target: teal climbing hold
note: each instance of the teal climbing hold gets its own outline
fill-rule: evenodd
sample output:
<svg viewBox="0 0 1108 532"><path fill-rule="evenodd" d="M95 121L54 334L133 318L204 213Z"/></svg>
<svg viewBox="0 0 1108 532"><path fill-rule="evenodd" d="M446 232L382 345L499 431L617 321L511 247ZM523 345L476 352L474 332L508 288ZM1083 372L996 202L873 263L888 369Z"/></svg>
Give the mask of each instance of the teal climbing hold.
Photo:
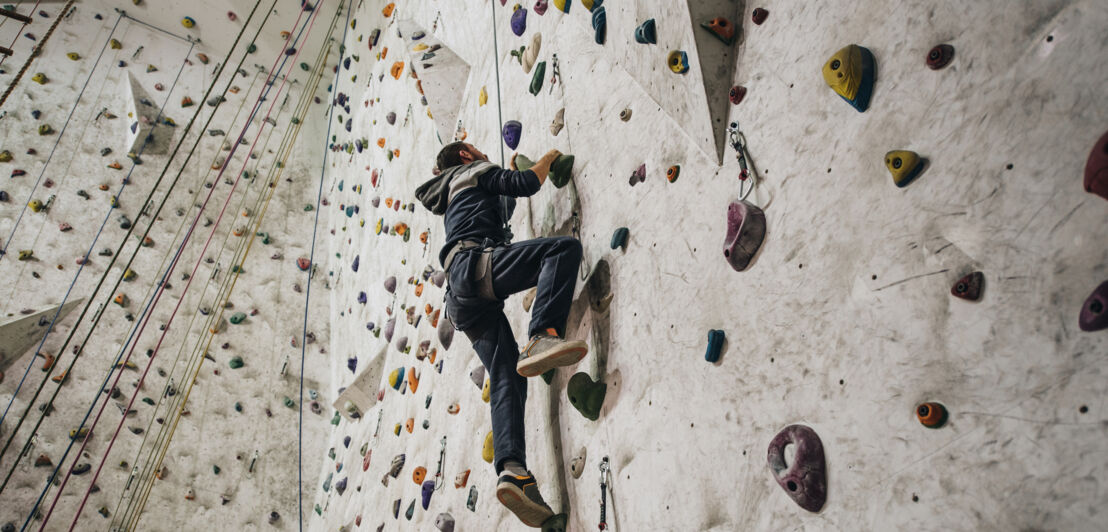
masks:
<svg viewBox="0 0 1108 532"><path fill-rule="evenodd" d="M296 405L295 401L289 397L285 396L283 400L285 406L290 408L294 408Z"/></svg>
<svg viewBox="0 0 1108 532"><path fill-rule="evenodd" d="M648 19L636 28L635 33L635 39L638 43L647 44L656 44L657 40L656 27L655 19Z"/></svg>
<svg viewBox="0 0 1108 532"><path fill-rule="evenodd" d="M407 520L411 520L414 514L415 505L416 501L417 500L413 499L405 513L405 516Z"/></svg>
<svg viewBox="0 0 1108 532"><path fill-rule="evenodd" d="M233 314L230 318L230 322L233 324L239 324L243 322L246 318L246 314L242 312L238 312Z"/></svg>
<svg viewBox="0 0 1108 532"><path fill-rule="evenodd" d="M721 330L713 330L708 331L708 346L705 356L705 360L711 363L716 363L719 359L725 338L725 333Z"/></svg>
<svg viewBox="0 0 1108 532"><path fill-rule="evenodd" d="M236 412L242 412L243 410L243 408L240 402L235 402L234 404L234 408Z"/></svg>
<svg viewBox="0 0 1108 532"><path fill-rule="evenodd" d="M545 76L546 62L542 61L535 65L529 91L533 95L538 95L542 88Z"/></svg>
<svg viewBox="0 0 1108 532"><path fill-rule="evenodd" d="M625 227L621 227L616 230L613 235L611 240L610 247L614 250L618 248L626 248L629 234L629 229Z"/></svg>
<svg viewBox="0 0 1108 532"><path fill-rule="evenodd" d="M232 369L238 369L244 367L244 362L241 356L234 356L229 362L229 367Z"/></svg>
<svg viewBox="0 0 1108 532"><path fill-rule="evenodd" d="M598 44L603 45L606 38L606 14L604 6L598 6L593 10L592 17L592 25L595 32L595 42Z"/></svg>
<svg viewBox="0 0 1108 532"><path fill-rule="evenodd" d="M145 397L141 400L145 403L149 405L153 405L155 404L152 398L146 397Z"/></svg>
<svg viewBox="0 0 1108 532"><path fill-rule="evenodd" d="M331 421L331 424L335 426L339 425L339 424L341 420L341 416L340 412L336 411L335 411L334 415Z"/></svg>
<svg viewBox="0 0 1108 532"><path fill-rule="evenodd" d="M213 465L213 472L215 475L219 475L221 471L221 468L217 465Z"/></svg>

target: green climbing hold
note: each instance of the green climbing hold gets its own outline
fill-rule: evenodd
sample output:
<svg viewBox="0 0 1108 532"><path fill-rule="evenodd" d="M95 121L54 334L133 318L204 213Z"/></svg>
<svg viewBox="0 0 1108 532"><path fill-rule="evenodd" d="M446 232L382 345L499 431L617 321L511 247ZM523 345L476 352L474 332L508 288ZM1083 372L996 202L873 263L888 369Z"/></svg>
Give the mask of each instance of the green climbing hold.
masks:
<svg viewBox="0 0 1108 532"><path fill-rule="evenodd" d="M317 503L314 508L314 510L317 514L321 516L322 514L322 510L321 506Z"/></svg>
<svg viewBox="0 0 1108 532"><path fill-rule="evenodd" d="M236 356L229 361L229 367L232 369L238 369L244 367L244 362L242 357Z"/></svg>
<svg viewBox="0 0 1108 532"><path fill-rule="evenodd" d="M239 265L234 265L232 268L232 273L245 273L245 270Z"/></svg>
<svg viewBox="0 0 1108 532"><path fill-rule="evenodd" d="M242 412L243 410L243 408L240 402L235 402L234 407L235 411L238 412Z"/></svg>
<svg viewBox="0 0 1108 532"><path fill-rule="evenodd" d="M336 426L340 424L341 419L341 415L339 411L335 411L334 415L331 421L331 424Z"/></svg>
<svg viewBox="0 0 1108 532"><path fill-rule="evenodd" d="M546 62L542 61L535 65L529 90L532 95L538 95L542 88L545 76Z"/></svg>
<svg viewBox="0 0 1108 532"><path fill-rule="evenodd" d="M572 170L575 157L572 155L567 155L563 154L556 159L550 166L549 178L557 188L561 188L568 184L572 177Z"/></svg>
<svg viewBox="0 0 1108 532"><path fill-rule="evenodd" d="M308 71L310 70L310 66L305 62L301 62L299 66L304 71Z"/></svg>
<svg viewBox="0 0 1108 532"><path fill-rule="evenodd" d="M585 372L579 372L572 376L567 387L567 394L572 405L585 417L593 421L597 421L606 393L606 384L599 382L594 382Z"/></svg>
<svg viewBox="0 0 1108 532"><path fill-rule="evenodd" d="M213 465L213 473L217 475L220 474L221 470L221 468L217 465Z"/></svg>
<svg viewBox="0 0 1108 532"><path fill-rule="evenodd" d="M146 397L145 397L141 400L145 403L149 405L154 405L155 403L152 398Z"/></svg>
<svg viewBox="0 0 1108 532"><path fill-rule="evenodd" d="M314 210L314 207L310 204L306 204L304 208L303 209L304 212L309 212Z"/></svg>
<svg viewBox="0 0 1108 532"><path fill-rule="evenodd" d="M253 43L252 42L248 48L248 54L252 54L256 52L257 50L257 46Z"/></svg>
<svg viewBox="0 0 1108 532"><path fill-rule="evenodd" d="M296 405L295 401L289 397L285 396L283 401L285 406L290 408L294 408Z"/></svg>
<svg viewBox="0 0 1108 532"><path fill-rule="evenodd" d="M535 163L527 157L525 155L517 153L515 157L515 163L518 170L522 172L527 170L533 167Z"/></svg>
<svg viewBox="0 0 1108 532"><path fill-rule="evenodd" d="M246 318L246 314L242 312L238 312L233 314L230 318L230 322L233 324L239 324L243 322Z"/></svg>

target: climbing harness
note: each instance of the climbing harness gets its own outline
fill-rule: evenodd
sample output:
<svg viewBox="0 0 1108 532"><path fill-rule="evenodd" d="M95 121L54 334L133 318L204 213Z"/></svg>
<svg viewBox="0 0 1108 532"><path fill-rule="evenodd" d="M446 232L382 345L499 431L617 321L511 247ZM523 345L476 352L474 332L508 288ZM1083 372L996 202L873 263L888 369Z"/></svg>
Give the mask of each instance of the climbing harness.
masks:
<svg viewBox="0 0 1108 532"><path fill-rule="evenodd" d="M607 530L606 515L606 498L608 485L608 481L610 469L608 456L604 456L599 466L600 472L600 487L601 491L600 506L600 515L599 530L603 531Z"/></svg>
<svg viewBox="0 0 1108 532"><path fill-rule="evenodd" d="M727 130L731 147L736 151L736 158L740 166L740 173L738 177L740 181L740 200L744 200L753 190L757 183L757 175L750 170L748 164L748 156L746 148L746 141L745 136L739 128L739 124L736 120L735 122L731 122ZM745 190L748 179L750 182L750 190Z"/></svg>

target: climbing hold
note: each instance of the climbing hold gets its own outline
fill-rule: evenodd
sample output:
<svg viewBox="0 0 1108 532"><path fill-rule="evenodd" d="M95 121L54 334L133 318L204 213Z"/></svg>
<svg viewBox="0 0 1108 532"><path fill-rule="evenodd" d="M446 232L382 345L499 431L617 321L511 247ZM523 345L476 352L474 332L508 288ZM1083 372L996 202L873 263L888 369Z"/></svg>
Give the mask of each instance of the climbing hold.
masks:
<svg viewBox="0 0 1108 532"><path fill-rule="evenodd" d="M405 516L407 520L411 520L414 514L415 504L415 499L413 499L406 511Z"/></svg>
<svg viewBox="0 0 1108 532"><path fill-rule="evenodd" d="M582 474L586 464L587 454L587 448L582 447L577 455L571 461L570 467L573 478L578 479Z"/></svg>
<svg viewBox="0 0 1108 532"><path fill-rule="evenodd" d="M196 54L197 59L203 64L208 64L209 62L209 57L205 54L201 52Z"/></svg>
<svg viewBox="0 0 1108 532"><path fill-rule="evenodd" d="M522 130L522 125L519 121L511 120L504 124L502 131L502 134L504 141L510 149L515 150L518 146L520 141Z"/></svg>
<svg viewBox="0 0 1108 532"><path fill-rule="evenodd" d="M53 134L56 131L48 124L44 124L39 126L38 131L39 135L42 136Z"/></svg>
<svg viewBox="0 0 1108 532"><path fill-rule="evenodd" d="M629 121L632 115L632 111L630 108L626 108L620 112L619 117L622 121L626 122Z"/></svg>
<svg viewBox="0 0 1108 532"><path fill-rule="evenodd" d="M416 371L415 367L410 367L408 374L408 382L409 388L412 393L416 393L419 383L419 377ZM406 343L407 340L406 337L401 339ZM402 353L405 350L401 349Z"/></svg>
<svg viewBox="0 0 1108 532"><path fill-rule="evenodd" d="M428 480L423 482L421 488L421 503L424 510L428 509L431 498L435 491L435 480ZM424 423L424 428L427 428L427 420Z"/></svg>
<svg viewBox="0 0 1108 532"><path fill-rule="evenodd" d="M610 244L611 249L614 250L618 248L626 248L629 234L629 229L626 227L621 227L616 230L613 235Z"/></svg>
<svg viewBox="0 0 1108 532"><path fill-rule="evenodd" d="M116 39L112 38L109 42L109 45L111 49L121 49L122 46L120 41Z"/></svg>
<svg viewBox="0 0 1108 532"><path fill-rule="evenodd" d="M916 408L916 415L921 424L928 428L940 428L944 425L948 418L948 413L946 409L942 404L935 402L926 402L919 404Z"/></svg>
<svg viewBox="0 0 1108 532"><path fill-rule="evenodd" d="M895 150L887 153L885 157L885 163L892 176L895 185L901 188L905 187L917 178L922 172L926 165L926 160L922 158L915 152L906 150Z"/></svg>
<svg viewBox="0 0 1108 532"><path fill-rule="evenodd" d="M385 6L382 11L383 15L387 18L391 16L395 8L395 3L390 3Z"/></svg>
<svg viewBox="0 0 1108 532"><path fill-rule="evenodd" d="M246 314L242 312L238 312L233 314L230 318L230 322L233 324L239 324L243 322L246 318Z"/></svg>
<svg viewBox="0 0 1108 532"><path fill-rule="evenodd" d="M562 154L550 165L550 171L548 176L552 183L558 188L562 188L572 180L572 172L575 156L571 155Z"/></svg>
<svg viewBox="0 0 1108 532"><path fill-rule="evenodd" d="M486 105L488 98L486 87L482 86L479 93L479 106L483 106Z"/></svg>
<svg viewBox="0 0 1108 532"><path fill-rule="evenodd" d="M707 22L701 23L701 27L706 29L723 43L729 46L734 43L735 33L735 27L726 17L717 17Z"/></svg>
<svg viewBox="0 0 1108 532"><path fill-rule="evenodd" d="M560 513L552 516L543 521L540 527L542 532L566 532L568 523L568 515L564 513Z"/></svg>
<svg viewBox="0 0 1108 532"><path fill-rule="evenodd" d="M485 379L482 388L482 401L489 404L491 397L491 392L490 379Z"/></svg>
<svg viewBox="0 0 1108 532"><path fill-rule="evenodd" d="M731 202L728 208L727 217L727 232L724 245L723 253L729 264L737 271L743 271L749 264L764 240L766 225L764 212L756 206L743 200Z"/></svg>
<svg viewBox="0 0 1108 532"><path fill-rule="evenodd" d="M532 76L532 80L528 91L533 95L537 96L542 88L545 77L546 63L547 62L543 61L536 64Z"/></svg>
<svg viewBox="0 0 1108 532"><path fill-rule="evenodd" d="M520 57L522 67L525 73L530 73L541 49L541 42L542 40L541 33L536 32L533 36L530 45Z"/></svg>
<svg viewBox="0 0 1108 532"><path fill-rule="evenodd" d="M512 32L517 36L522 36L526 28L526 24L527 10L516 4L515 9L511 16L510 25Z"/></svg>
<svg viewBox="0 0 1108 532"><path fill-rule="evenodd" d="M634 35L636 42L644 44L656 44L657 40L656 27L655 19L648 19L638 26L635 31Z"/></svg>
<svg viewBox="0 0 1108 532"><path fill-rule="evenodd" d="M595 32L594 39L597 44L603 45L606 39L606 14L604 6L598 6L592 13L592 26Z"/></svg>
<svg viewBox="0 0 1108 532"><path fill-rule="evenodd" d="M413 471L412 476L413 482L417 485L422 485L423 482L426 476L427 471L425 467L421 466L417 466Z"/></svg>
<svg viewBox="0 0 1108 532"><path fill-rule="evenodd" d="M455 415L460 411L460 407L459 403L456 402L448 406L447 411L450 415Z"/></svg>
<svg viewBox="0 0 1108 532"><path fill-rule="evenodd" d="M390 111L386 116L386 120L390 125L394 125L396 121L396 113Z"/></svg>
<svg viewBox="0 0 1108 532"><path fill-rule="evenodd" d="M49 457L45 454L40 454L36 459L34 465L36 467L42 467L53 466L53 464Z"/></svg>
<svg viewBox="0 0 1108 532"><path fill-rule="evenodd" d="M39 200L32 200L28 203L28 207L34 212L37 213L42 211L45 206L43 202Z"/></svg>
<svg viewBox="0 0 1108 532"><path fill-rule="evenodd" d="M384 280L384 287L386 291L390 293L394 293L397 285L397 280L395 276L390 276Z"/></svg>
<svg viewBox="0 0 1108 532"><path fill-rule="evenodd" d="M548 0L537 0L533 8L534 12L538 15L543 16L548 8Z"/></svg>
<svg viewBox="0 0 1108 532"><path fill-rule="evenodd" d="M668 168L666 173L667 177L667 180L671 183L675 182L678 178L680 173L680 165L675 165Z"/></svg>
<svg viewBox="0 0 1108 532"><path fill-rule="evenodd" d="M16 169L11 172L10 177L14 178L15 177L20 177L26 175L26 171L22 169Z"/></svg>
<svg viewBox="0 0 1108 532"><path fill-rule="evenodd" d="M730 102L734 105L738 105L744 98L748 90L744 87L739 85L735 85L730 89L729 94L729 98Z"/></svg>
<svg viewBox="0 0 1108 532"><path fill-rule="evenodd" d="M9 162L13 160L13 156L11 152L7 150L3 150L0 154L0 162Z"/></svg>
<svg viewBox="0 0 1108 532"><path fill-rule="evenodd" d="M939 70L947 66L953 58L955 51L952 45L946 44L938 44L929 51L925 61L927 66L933 70Z"/></svg>
<svg viewBox="0 0 1108 532"><path fill-rule="evenodd" d="M482 459L488 463L492 464L494 457L493 433L491 431L487 433L482 450Z"/></svg>
<svg viewBox="0 0 1108 532"><path fill-rule="evenodd" d="M1107 200L1108 200L1108 131L1101 137L1100 137L1092 149L1086 163L1084 174L1084 188L1087 192L1095 194Z"/></svg>
<svg viewBox="0 0 1108 532"><path fill-rule="evenodd" d="M309 259L303 257L297 259L297 267L302 271L307 271L311 267L311 263Z"/></svg>
<svg viewBox="0 0 1108 532"><path fill-rule="evenodd" d="M971 301L976 301L980 299L982 290L984 283L984 274L978 270L963 277L951 287L951 294L956 297Z"/></svg>
<svg viewBox="0 0 1108 532"><path fill-rule="evenodd" d="M384 330L386 341L387 342L391 341L395 328L395 323L396 319L392 318L386 322Z"/></svg>
<svg viewBox="0 0 1108 532"><path fill-rule="evenodd" d="M149 73L158 71L158 68L154 65L149 63L146 69L146 72Z"/></svg>
<svg viewBox="0 0 1108 532"><path fill-rule="evenodd" d="M594 382L585 372L578 372L571 377L567 387L567 395L572 405L586 418L594 421L598 419L606 393L606 384L601 382Z"/></svg>
<svg viewBox="0 0 1108 532"><path fill-rule="evenodd" d="M682 74L686 73L689 69L688 57L686 52L678 50L670 52L667 59L667 63L670 69L675 73Z"/></svg>
<svg viewBox="0 0 1108 532"><path fill-rule="evenodd" d="M1083 331L1092 332L1108 328L1108 280L1098 286L1088 297L1085 301L1082 307L1079 318L1079 326Z"/></svg>
<svg viewBox="0 0 1108 532"><path fill-rule="evenodd" d="M405 423L405 427L408 433L410 434L413 432L414 428L414 418L408 418L408 419Z"/></svg>
<svg viewBox="0 0 1108 532"><path fill-rule="evenodd" d="M563 108L556 113L554 118L550 127L550 131L553 136L557 136L564 127L564 115L565 109Z"/></svg>
<svg viewBox="0 0 1108 532"><path fill-rule="evenodd" d="M182 26L189 29L193 28L196 24L195 20L189 16L185 16L181 21Z"/></svg>
<svg viewBox="0 0 1108 532"><path fill-rule="evenodd" d="M568 14L570 10L572 0L553 0L554 6L561 11Z"/></svg>
<svg viewBox="0 0 1108 532"><path fill-rule="evenodd" d="M65 55L70 59L73 60L79 60L81 56L78 53L74 52L70 52Z"/></svg>
<svg viewBox="0 0 1108 532"><path fill-rule="evenodd" d="M863 112L868 108L876 72L876 66L873 54L868 49L855 44L851 44L841 49L832 56L824 66L822 71L826 83L839 95L859 112Z"/></svg>
<svg viewBox="0 0 1108 532"><path fill-rule="evenodd" d="M391 387L395 390L400 390L401 386L403 385L403 381L405 373L405 367L401 367L392 371L389 376L389 383Z"/></svg>
<svg viewBox="0 0 1108 532"><path fill-rule="evenodd" d="M455 526L455 520L450 513L443 513L437 514L435 521L435 527L441 532L454 532Z"/></svg>
<svg viewBox="0 0 1108 532"><path fill-rule="evenodd" d="M471 469L466 469L456 475L454 484L457 489L464 488L467 484Z"/></svg>
<svg viewBox="0 0 1108 532"><path fill-rule="evenodd" d="M799 506L811 512L818 512L822 507L826 499L826 469L823 448L820 439L812 428L801 425L790 425L781 430L769 444L767 459L771 472L778 483ZM795 450L793 458L786 464L785 447L791 444Z"/></svg>
<svg viewBox="0 0 1108 532"><path fill-rule="evenodd" d="M485 380L485 373L486 371L483 365L479 365L470 371L469 376L471 380L479 389L483 387L483 383Z"/></svg>
<svg viewBox="0 0 1108 532"><path fill-rule="evenodd" d="M725 339L725 335L724 331L714 329L709 331L708 336L708 346L705 356L705 360L711 363L716 363L719 359L721 352L723 343Z"/></svg>
<svg viewBox="0 0 1108 532"><path fill-rule="evenodd" d="M752 15L752 20L756 25L760 25L764 23L769 13L766 9L762 8L754 8Z"/></svg>
<svg viewBox="0 0 1108 532"><path fill-rule="evenodd" d="M404 62L399 61L394 63L390 69L390 74L395 79L399 80L404 70Z"/></svg>
<svg viewBox="0 0 1108 532"><path fill-rule="evenodd" d="M33 75L31 80L39 84L46 84L49 80L45 74L40 72Z"/></svg>
<svg viewBox="0 0 1108 532"><path fill-rule="evenodd" d="M243 367L244 363L243 359L239 356L234 356L229 362L229 367L232 369L239 369Z"/></svg>
<svg viewBox="0 0 1108 532"><path fill-rule="evenodd" d="M646 172L645 163L643 163L633 172L629 180L631 186L645 181Z"/></svg>

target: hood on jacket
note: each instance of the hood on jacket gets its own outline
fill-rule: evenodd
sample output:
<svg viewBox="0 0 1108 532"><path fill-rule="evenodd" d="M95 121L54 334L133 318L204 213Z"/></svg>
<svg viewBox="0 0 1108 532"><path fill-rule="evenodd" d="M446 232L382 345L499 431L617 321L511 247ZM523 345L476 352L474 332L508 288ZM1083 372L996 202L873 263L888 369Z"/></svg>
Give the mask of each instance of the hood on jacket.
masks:
<svg viewBox="0 0 1108 532"><path fill-rule="evenodd" d="M458 193L465 189L476 186L478 178L498 166L486 161L475 161L467 164L451 167L418 187L415 192L418 200L430 211L436 215L444 215L451 199Z"/></svg>

